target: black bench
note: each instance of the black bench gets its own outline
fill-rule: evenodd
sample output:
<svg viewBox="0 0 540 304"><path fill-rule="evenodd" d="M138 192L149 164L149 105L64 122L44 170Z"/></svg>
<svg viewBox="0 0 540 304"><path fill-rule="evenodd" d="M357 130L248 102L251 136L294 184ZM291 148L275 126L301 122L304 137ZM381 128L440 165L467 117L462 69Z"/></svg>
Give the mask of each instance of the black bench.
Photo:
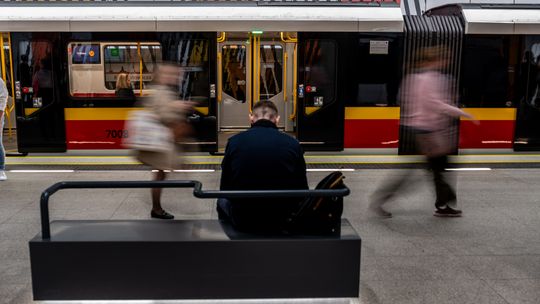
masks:
<svg viewBox="0 0 540 304"><path fill-rule="evenodd" d="M347 220L342 220L340 234L324 236L262 236L238 232L227 224L216 220L187 220L169 221L147 220L103 220L55 221L49 224L48 199L57 190L69 188L114 188L193 187L195 196L201 198L235 197L338 196L348 195L350 189L328 190L259 191L203 191L200 183L196 181L165 181L161 182L64 182L56 184L43 192L41 201L42 223L42 232L29 242L34 300L122 300L145 299L237 299L278 298L357 298L359 293L360 258L361 240Z"/></svg>

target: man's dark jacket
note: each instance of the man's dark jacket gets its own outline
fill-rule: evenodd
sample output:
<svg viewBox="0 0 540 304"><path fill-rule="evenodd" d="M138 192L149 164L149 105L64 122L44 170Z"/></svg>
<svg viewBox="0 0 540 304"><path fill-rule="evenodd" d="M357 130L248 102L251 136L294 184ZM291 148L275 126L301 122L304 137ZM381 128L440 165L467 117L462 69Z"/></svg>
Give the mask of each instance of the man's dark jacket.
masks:
<svg viewBox="0 0 540 304"><path fill-rule="evenodd" d="M270 190L293 189L308 189L306 173L306 166L302 149L298 141L292 137L279 131L273 122L262 119L253 124L251 129L231 137L228 142L222 163L221 190ZM278 229L287 216L298 206L299 199L275 198L271 199L255 198L251 199L222 201L218 203L218 211L221 218L229 218L237 228L259 230L269 230Z"/></svg>

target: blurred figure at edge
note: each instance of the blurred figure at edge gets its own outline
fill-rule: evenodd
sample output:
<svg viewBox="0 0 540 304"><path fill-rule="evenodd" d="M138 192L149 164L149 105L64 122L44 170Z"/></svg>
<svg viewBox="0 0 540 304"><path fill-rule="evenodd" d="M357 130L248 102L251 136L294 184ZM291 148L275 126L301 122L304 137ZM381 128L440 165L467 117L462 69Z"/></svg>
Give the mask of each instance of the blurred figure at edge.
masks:
<svg viewBox="0 0 540 304"><path fill-rule="evenodd" d="M426 156L428 167L432 172L436 196L435 205L436 209L434 215L442 217L461 217L462 211L457 209L456 194L454 189L449 183L444 171L448 166L448 156L453 150L451 139L452 135L450 128L453 119L461 116L471 119L475 124L479 124L471 115L454 106L452 90L452 80L449 75L442 73L448 66L448 52L444 47L436 46L423 49L415 71L404 78L401 85L403 116L400 123L412 134L417 152ZM391 213L381 207L407 182L408 173L399 178L390 181L382 185L373 193L370 209L378 215L384 217L392 217Z"/></svg>
<svg viewBox="0 0 540 304"><path fill-rule="evenodd" d="M7 179L5 172L5 152L2 139L3 131L4 115L5 109L7 105L8 96L8 91L4 82L2 78L0 78L0 181L3 181Z"/></svg>

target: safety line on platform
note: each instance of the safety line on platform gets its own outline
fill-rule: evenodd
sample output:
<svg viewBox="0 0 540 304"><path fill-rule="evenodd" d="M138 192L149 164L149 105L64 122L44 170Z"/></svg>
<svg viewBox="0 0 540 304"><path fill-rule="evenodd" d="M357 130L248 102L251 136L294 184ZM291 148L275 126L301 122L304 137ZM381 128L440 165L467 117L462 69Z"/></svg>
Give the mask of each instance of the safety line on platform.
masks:
<svg viewBox="0 0 540 304"><path fill-rule="evenodd" d="M11 162L7 161L5 165L62 165L67 166L72 165L79 166L83 165L85 166L114 165L143 165L142 163L134 161L118 162ZM341 165L339 164L348 165L392 165L421 164L426 162L424 161L391 161L385 162L363 161L358 161L348 162L344 161L334 162L329 161L323 162L307 161L306 164L311 165ZM477 160L461 160L457 161L448 161L452 164L529 164L539 164L540 160L523 160L519 161L515 160L491 160L487 161ZM222 162L185 162L186 165L220 165Z"/></svg>

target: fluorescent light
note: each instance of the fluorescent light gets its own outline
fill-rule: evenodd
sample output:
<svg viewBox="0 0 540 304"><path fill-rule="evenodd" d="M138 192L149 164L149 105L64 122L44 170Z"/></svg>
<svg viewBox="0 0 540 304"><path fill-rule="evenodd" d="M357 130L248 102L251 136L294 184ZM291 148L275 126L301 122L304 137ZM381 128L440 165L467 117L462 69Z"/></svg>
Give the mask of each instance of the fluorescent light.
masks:
<svg viewBox="0 0 540 304"><path fill-rule="evenodd" d="M208 173L215 172L215 170L213 169L188 169L184 170L172 170L174 171L168 170L162 170L167 173L174 172L191 172ZM151 172L158 172L158 170L151 170Z"/></svg>
<svg viewBox="0 0 540 304"><path fill-rule="evenodd" d="M446 171L489 171L492 169L490 168L447 168Z"/></svg>
<svg viewBox="0 0 540 304"><path fill-rule="evenodd" d="M331 172L336 171L347 172L351 172L355 171L355 169L347 168L341 168L339 169L308 169L305 171L312 172Z"/></svg>
<svg viewBox="0 0 540 304"><path fill-rule="evenodd" d="M174 170L174 172L197 172L206 173L215 172L215 170L211 169L189 169L185 170Z"/></svg>

